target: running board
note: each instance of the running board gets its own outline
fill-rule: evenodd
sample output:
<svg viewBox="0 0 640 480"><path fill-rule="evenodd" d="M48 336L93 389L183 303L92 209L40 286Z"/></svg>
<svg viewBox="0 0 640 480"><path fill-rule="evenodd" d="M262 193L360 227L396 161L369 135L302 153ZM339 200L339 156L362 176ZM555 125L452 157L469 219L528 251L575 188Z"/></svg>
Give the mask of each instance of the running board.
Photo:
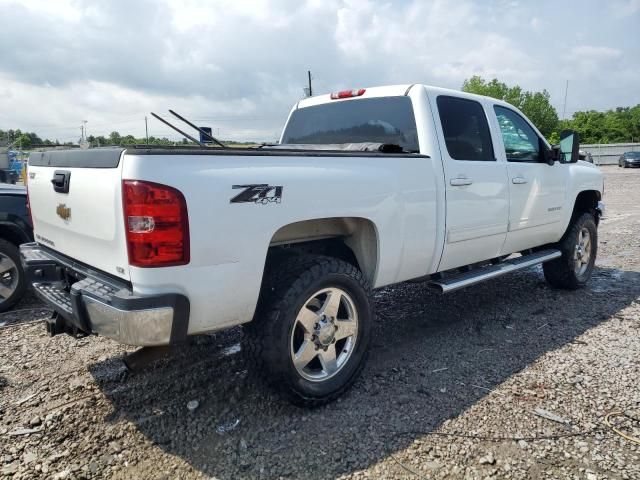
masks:
<svg viewBox="0 0 640 480"><path fill-rule="evenodd" d="M447 293L513 272L555 259L561 256L561 251L553 249L548 249L519 257L496 264L437 280L433 280L429 282L429 286L436 288L442 293Z"/></svg>

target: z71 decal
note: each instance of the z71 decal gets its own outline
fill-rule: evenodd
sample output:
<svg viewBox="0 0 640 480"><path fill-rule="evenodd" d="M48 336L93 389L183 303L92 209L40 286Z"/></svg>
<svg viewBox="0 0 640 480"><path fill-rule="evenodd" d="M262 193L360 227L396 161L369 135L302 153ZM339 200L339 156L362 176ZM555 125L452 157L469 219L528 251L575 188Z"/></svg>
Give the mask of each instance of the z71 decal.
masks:
<svg viewBox="0 0 640 480"><path fill-rule="evenodd" d="M248 185L233 185L232 189L244 189L238 194L232 198L231 197L230 203L254 203L258 204L281 203L283 188L283 186L273 186L266 184L250 184Z"/></svg>

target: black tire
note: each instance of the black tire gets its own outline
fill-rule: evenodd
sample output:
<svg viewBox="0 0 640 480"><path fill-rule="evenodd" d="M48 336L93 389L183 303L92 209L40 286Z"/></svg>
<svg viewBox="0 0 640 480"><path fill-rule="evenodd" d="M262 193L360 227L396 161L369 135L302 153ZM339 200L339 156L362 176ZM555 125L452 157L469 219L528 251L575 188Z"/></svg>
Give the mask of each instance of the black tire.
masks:
<svg viewBox="0 0 640 480"><path fill-rule="evenodd" d="M335 258L315 255L299 255L284 259L271 273L267 272L257 311L252 322L245 326L245 345L243 349L249 362L250 369L256 372L289 401L300 406L314 407L331 402L341 395L353 384L366 362L373 318L369 284L360 270L351 264ZM357 315L357 333L353 341L354 345L340 368L329 378L313 381L306 378L296 369L292 357L294 339L300 325L296 320L300 312L309 305L309 300L318 292L328 288L339 289L346 294ZM344 351L339 345L342 340L334 343L333 347L340 356Z"/></svg>
<svg viewBox="0 0 640 480"><path fill-rule="evenodd" d="M544 263L543 268L545 278L549 284L556 288L569 289L575 289L583 287L589 279L593 270L597 254L597 227L593 213L582 213L575 218L565 234L557 246L563 254L560 258ZM589 257L587 262L583 267L576 267L576 251L578 244L579 235L585 228L588 232L590 237L589 248Z"/></svg>
<svg viewBox="0 0 640 480"><path fill-rule="evenodd" d="M15 245L5 240L0 239L0 264L6 259L12 260L13 266L10 270L0 273L0 312L4 312L14 306L22 297L26 289L26 284L25 275L21 264L19 250ZM12 291L7 297L4 292L8 292L7 288Z"/></svg>

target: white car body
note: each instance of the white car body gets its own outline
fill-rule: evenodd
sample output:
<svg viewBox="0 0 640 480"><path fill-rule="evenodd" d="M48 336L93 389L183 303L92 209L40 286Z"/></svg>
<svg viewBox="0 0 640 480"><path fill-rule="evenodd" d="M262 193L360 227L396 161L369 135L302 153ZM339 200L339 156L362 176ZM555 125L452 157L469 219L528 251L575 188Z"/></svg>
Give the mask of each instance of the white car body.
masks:
<svg viewBox="0 0 640 480"><path fill-rule="evenodd" d="M361 97L333 100L328 94L301 100L292 111L332 102L357 102L367 98L409 96L415 115L420 154L306 154L295 151L205 150L120 149L118 164L111 168L76 167L47 152L29 167L29 192L37 247L64 256L126 285L136 295L181 294L189 300L187 335L214 331L252 321L270 247L338 236L346 241L373 288L417 278L557 242L567 229L579 194L589 191L601 198L604 180L599 170L589 163L523 163L507 161L499 126L492 107L500 105L517 112L513 106L491 98L421 85L402 85L366 89ZM190 257L187 265L152 268L129 266L122 202L122 180L148 181L170 186L183 193L188 209ZM453 160L447 152L436 100L441 94L480 102L487 117L495 155L494 162ZM230 199L239 191L232 186L256 184L283 187L280 202L252 203L230 203ZM121 326L117 333L107 329L105 334L123 342L147 345L171 343L167 335L126 337ZM54 170L62 168L70 173L70 193L55 193L50 185ZM60 204L72 212L67 220L55 212Z"/></svg>

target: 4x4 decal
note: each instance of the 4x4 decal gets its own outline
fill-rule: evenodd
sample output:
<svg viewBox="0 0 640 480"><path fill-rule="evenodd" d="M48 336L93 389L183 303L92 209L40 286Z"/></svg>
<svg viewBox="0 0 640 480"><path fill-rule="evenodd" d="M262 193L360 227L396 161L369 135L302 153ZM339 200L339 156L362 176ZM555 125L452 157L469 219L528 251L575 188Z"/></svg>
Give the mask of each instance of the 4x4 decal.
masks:
<svg viewBox="0 0 640 480"><path fill-rule="evenodd" d="M233 185L232 189L245 189L230 200L230 203L256 203L260 204L277 203L281 203L283 186L273 186L266 184L250 184L246 185Z"/></svg>

